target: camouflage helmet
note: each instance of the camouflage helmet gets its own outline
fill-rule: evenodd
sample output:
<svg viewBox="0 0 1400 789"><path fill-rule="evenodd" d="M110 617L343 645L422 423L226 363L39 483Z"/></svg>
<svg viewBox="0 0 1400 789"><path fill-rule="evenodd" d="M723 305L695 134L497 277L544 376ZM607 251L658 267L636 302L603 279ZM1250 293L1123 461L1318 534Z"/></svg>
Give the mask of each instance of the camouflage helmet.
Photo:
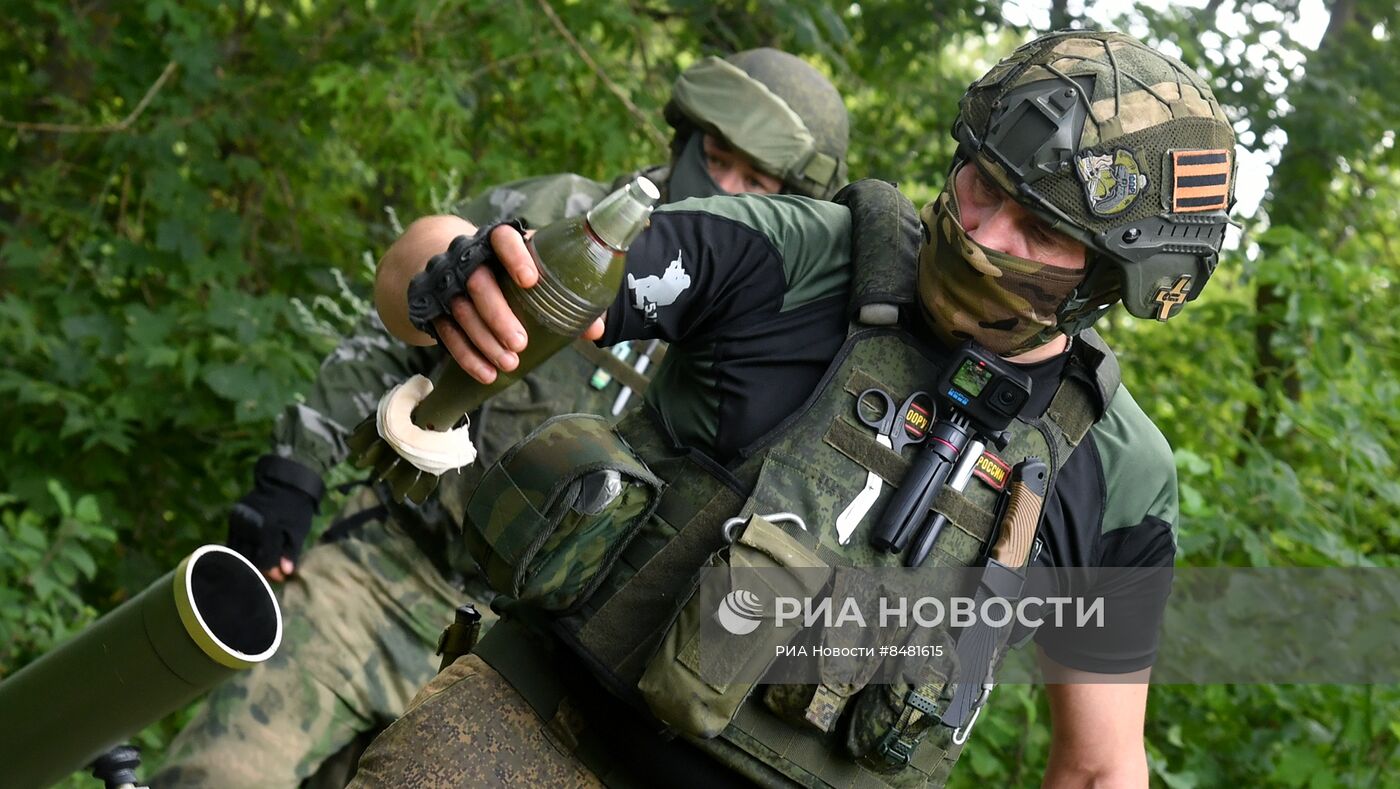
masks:
<svg viewBox="0 0 1400 789"><path fill-rule="evenodd" d="M675 81L671 99L665 107L665 118L676 131L672 151L678 152L694 128L718 136L750 159L761 170L781 179L789 192L828 199L845 183L849 125L847 110L837 89L813 67L796 56L769 47L738 52L724 59L708 56L684 71Z"/></svg>
<svg viewBox="0 0 1400 789"><path fill-rule="evenodd" d="M1129 36L1115 32L1070 31L1050 34L1022 46L971 85L963 97L954 127L961 160L972 160L1017 201L1090 249L1086 278L1059 309L1057 330L1072 334L1088 326L1119 298L1133 316L1167 320L1198 296L1216 266L1234 195L1234 133L1208 85L1180 61L1156 51Z"/></svg>

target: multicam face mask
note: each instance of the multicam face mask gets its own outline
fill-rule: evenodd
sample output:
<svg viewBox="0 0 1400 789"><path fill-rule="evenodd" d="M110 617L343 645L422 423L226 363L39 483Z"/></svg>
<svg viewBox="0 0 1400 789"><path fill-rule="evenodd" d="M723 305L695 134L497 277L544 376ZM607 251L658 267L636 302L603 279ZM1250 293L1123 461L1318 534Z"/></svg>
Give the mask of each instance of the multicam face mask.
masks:
<svg viewBox="0 0 1400 789"><path fill-rule="evenodd" d="M687 198L709 197L729 194L716 183L709 172L703 149L703 132L695 131L689 137L671 169L668 184L668 200L675 201Z"/></svg>
<svg viewBox="0 0 1400 789"><path fill-rule="evenodd" d="M953 346L970 337L1000 355L1014 355L1045 343L1041 333L1056 326L1056 312L1084 278L1085 270L1056 267L989 249L972 240L962 226L950 179L949 185L936 201L925 206L920 215L929 236L919 251L918 289L924 316L940 339Z"/></svg>

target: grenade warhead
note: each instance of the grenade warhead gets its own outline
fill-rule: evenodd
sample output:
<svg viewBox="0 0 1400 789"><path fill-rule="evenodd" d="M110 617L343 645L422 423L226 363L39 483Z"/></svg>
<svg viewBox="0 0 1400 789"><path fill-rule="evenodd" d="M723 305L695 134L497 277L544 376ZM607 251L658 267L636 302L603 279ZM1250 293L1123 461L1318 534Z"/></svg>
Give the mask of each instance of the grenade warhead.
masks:
<svg viewBox="0 0 1400 789"><path fill-rule="evenodd" d="M439 473L469 463L474 456L463 428L450 442L438 434L453 430L463 417L576 339L611 304L622 284L626 250L644 227L660 195L654 183L640 176L602 200L582 217L561 220L542 229L527 243L541 276L535 286L524 290L504 276L499 281L510 308L524 326L530 341L514 371L500 371L492 384L480 384L450 360L442 365L431 383L410 381L408 390L397 388L385 396L377 413L359 426L349 442L358 466L373 466L375 478L386 481L396 497L421 502L434 489ZM485 258L454 242L462 254L437 256L410 288L410 309L424 282L442 283L453 292L434 292L428 301L443 304L462 292L471 270ZM396 398L422 396L411 414L412 427L395 418Z"/></svg>

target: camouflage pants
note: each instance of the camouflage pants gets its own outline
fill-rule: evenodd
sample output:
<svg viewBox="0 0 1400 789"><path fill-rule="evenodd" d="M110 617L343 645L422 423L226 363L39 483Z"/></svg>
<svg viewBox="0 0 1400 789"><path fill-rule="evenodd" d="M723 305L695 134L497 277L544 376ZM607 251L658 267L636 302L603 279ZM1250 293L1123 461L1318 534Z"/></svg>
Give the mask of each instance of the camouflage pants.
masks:
<svg viewBox="0 0 1400 789"><path fill-rule="evenodd" d="M360 733L379 729L398 717L413 696L436 672L435 644L440 631L451 619L453 609L481 590L460 591L447 582L414 542L392 523L371 522L350 537L307 550L296 575L281 590L285 637L277 654L269 662L240 675L215 690L193 720L169 746L163 770L150 780L151 786L294 787ZM495 619L483 606L484 625Z"/></svg>
<svg viewBox="0 0 1400 789"><path fill-rule="evenodd" d="M467 654L439 674L411 701L405 714L375 739L363 756L351 788L401 787L420 789L431 787L600 787L604 784L572 754L566 725L544 722L513 686L475 654Z"/></svg>
<svg viewBox="0 0 1400 789"><path fill-rule="evenodd" d="M334 780L350 770L317 770L340 750L363 733L376 731L398 718L415 694L436 674L435 641L459 604L491 597L483 579L470 578L464 591L451 587L415 543L397 527L375 522L347 540L315 546L305 554L296 574L283 588L281 599L285 628L281 649L268 663L239 676L212 692L205 706L168 747L163 770L151 780L151 786L292 787L315 773L314 784L344 786ZM573 412L606 413L619 389L617 382L602 392L587 385L595 365L574 352L560 354L515 386L496 396L478 420L478 468L483 468L550 415ZM443 482L434 498L459 518L471 488L466 482ZM459 543L446 550L453 567L468 566ZM479 604L484 629L495 621L489 609Z"/></svg>

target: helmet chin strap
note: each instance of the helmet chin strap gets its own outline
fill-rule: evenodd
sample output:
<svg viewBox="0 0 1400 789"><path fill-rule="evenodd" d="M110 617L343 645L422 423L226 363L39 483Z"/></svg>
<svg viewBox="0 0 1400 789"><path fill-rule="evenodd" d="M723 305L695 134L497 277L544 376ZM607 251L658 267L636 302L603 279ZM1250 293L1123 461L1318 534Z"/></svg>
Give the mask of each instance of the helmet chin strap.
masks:
<svg viewBox="0 0 1400 789"><path fill-rule="evenodd" d="M1089 328L1115 304L1119 301L1118 291L1119 285L1112 266L1106 264L1091 249L1088 264L1089 271L1084 280L1068 297L1057 312L1057 323L1055 327L1042 332L1041 338L1047 341L1059 332L1071 337Z"/></svg>

